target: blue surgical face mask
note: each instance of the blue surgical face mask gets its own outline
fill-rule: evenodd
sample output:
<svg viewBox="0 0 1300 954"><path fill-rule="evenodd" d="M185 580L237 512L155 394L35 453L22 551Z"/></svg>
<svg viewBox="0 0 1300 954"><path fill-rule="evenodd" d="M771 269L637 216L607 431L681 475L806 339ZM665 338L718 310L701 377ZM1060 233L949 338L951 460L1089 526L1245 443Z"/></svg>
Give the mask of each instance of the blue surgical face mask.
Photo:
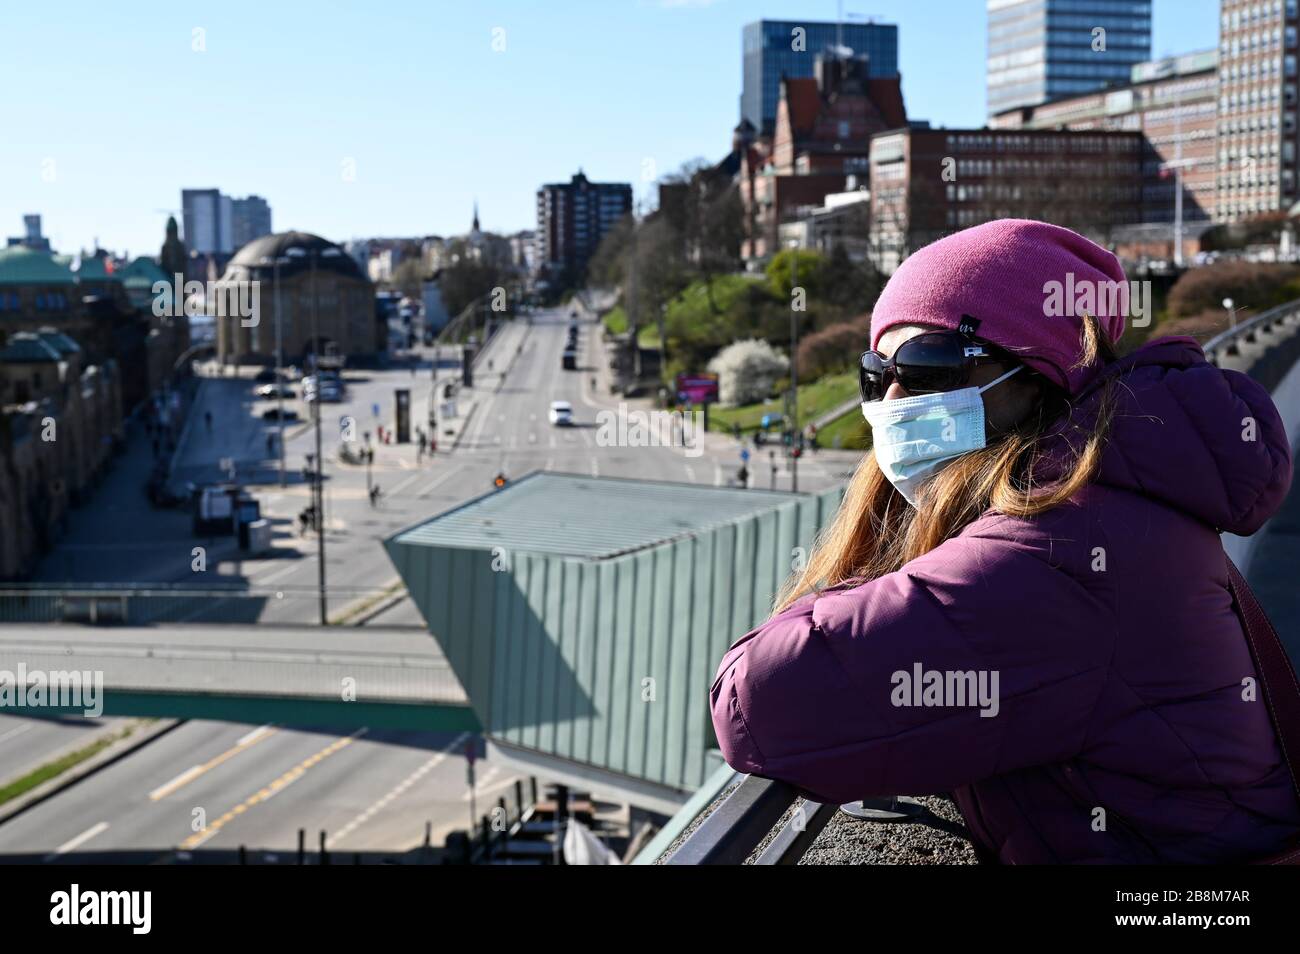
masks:
<svg viewBox="0 0 1300 954"><path fill-rule="evenodd" d="M1018 366L983 386L964 388L946 392L861 403L863 416L871 426L877 463L887 478L912 506L916 506L919 486L946 464L966 453L985 447L985 412L982 393L1010 377L1024 366Z"/></svg>

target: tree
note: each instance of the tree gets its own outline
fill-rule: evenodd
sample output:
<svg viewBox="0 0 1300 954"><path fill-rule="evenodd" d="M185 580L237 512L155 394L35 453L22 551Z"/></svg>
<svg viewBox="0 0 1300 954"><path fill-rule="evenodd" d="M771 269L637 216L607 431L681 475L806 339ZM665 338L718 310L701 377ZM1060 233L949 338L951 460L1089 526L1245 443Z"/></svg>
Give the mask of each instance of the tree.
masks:
<svg viewBox="0 0 1300 954"><path fill-rule="evenodd" d="M1222 300L1232 298L1237 308L1264 309L1295 297L1295 283L1300 276L1300 269L1292 265L1225 260L1184 272L1169 291L1168 310L1172 317L1184 317L1222 308Z"/></svg>
<svg viewBox="0 0 1300 954"><path fill-rule="evenodd" d="M804 380L813 380L827 374L841 373L856 368L860 354L868 348L870 315L866 313L851 321L837 323L810 334L801 339L798 350L798 376Z"/></svg>
<svg viewBox="0 0 1300 954"><path fill-rule="evenodd" d="M505 285L507 277L491 264L470 258L462 258L441 269L440 278L440 290L449 315L454 316L458 315L475 300L489 294L493 288Z"/></svg>
<svg viewBox="0 0 1300 954"><path fill-rule="evenodd" d="M417 258L410 258L400 262L397 268L393 270L392 276L388 284L406 297L418 300L422 294L422 285L428 276L423 261Z"/></svg>
<svg viewBox="0 0 1300 954"><path fill-rule="evenodd" d="M708 368L719 376L719 403L724 406L734 406L755 403L766 399L775 391L776 382L788 372L789 361L764 340L749 339L736 342L721 350L709 364Z"/></svg>

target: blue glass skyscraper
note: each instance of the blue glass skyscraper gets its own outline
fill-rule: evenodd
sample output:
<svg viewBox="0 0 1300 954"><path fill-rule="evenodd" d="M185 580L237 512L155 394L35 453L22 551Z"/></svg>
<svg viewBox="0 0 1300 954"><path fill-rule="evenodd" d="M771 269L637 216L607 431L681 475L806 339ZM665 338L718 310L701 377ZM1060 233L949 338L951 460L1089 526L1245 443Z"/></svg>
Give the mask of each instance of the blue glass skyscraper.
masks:
<svg viewBox="0 0 1300 954"><path fill-rule="evenodd" d="M988 0L987 93L989 115L1022 106L1028 106L1130 82L1132 66L1151 59L1152 39L1151 0ZM1097 38L1104 36L1104 50L1098 48Z"/></svg>
<svg viewBox="0 0 1300 954"><path fill-rule="evenodd" d="M741 98L741 117L751 123L759 133L771 133L774 127L782 76L797 78L814 76L814 58L838 43L850 49L858 56L866 55L869 59L869 77L892 77L898 74L898 28L892 24L761 20L746 25L742 32L743 84Z"/></svg>

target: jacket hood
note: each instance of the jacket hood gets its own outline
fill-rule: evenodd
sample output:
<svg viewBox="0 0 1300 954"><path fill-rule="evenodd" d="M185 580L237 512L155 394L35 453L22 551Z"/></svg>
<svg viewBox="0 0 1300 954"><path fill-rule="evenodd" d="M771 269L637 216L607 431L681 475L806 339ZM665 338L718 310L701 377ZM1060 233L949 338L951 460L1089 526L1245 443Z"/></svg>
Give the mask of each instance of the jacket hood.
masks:
<svg viewBox="0 0 1300 954"><path fill-rule="evenodd" d="M1073 400L1071 411L1049 436L1044 458L1035 471L1039 480L1050 480L1062 473L1073 447L1081 447L1096 423L1107 381L1111 383L1113 415L1106 447L1094 482L1142 494L1187 513L1217 529L1245 536L1258 530L1281 505L1292 482L1292 459L1284 424L1266 389L1244 374L1210 365L1198 343L1190 337L1170 337L1151 342L1109 365Z"/></svg>

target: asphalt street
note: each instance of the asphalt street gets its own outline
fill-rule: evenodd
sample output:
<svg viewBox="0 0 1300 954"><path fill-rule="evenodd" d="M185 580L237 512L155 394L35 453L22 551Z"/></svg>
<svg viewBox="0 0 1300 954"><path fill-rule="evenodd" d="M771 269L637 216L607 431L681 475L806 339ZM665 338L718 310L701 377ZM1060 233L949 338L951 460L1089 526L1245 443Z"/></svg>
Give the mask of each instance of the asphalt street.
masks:
<svg viewBox="0 0 1300 954"><path fill-rule="evenodd" d="M46 861L110 860L113 852L156 852L160 860L175 860L175 853L240 847L288 852L296 847L299 827L307 830L309 847L316 847L320 830L327 833L330 850L406 852L424 842L426 822L432 823L432 844L439 847L447 832L470 824L463 735L364 730L348 734L327 730L195 721L184 723L126 757L0 826L0 863L6 856L38 854ZM516 775L481 759L477 764L479 809L511 789Z"/></svg>

